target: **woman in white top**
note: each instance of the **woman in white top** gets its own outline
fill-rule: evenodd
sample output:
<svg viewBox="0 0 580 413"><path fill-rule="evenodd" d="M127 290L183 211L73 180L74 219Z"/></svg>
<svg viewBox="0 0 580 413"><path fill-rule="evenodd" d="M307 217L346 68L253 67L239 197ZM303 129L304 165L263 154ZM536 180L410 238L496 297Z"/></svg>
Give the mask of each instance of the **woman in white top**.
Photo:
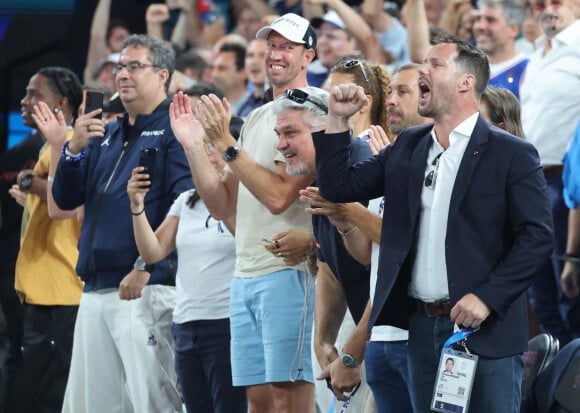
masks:
<svg viewBox="0 0 580 413"><path fill-rule="evenodd" d="M234 273L235 251L233 232L236 217L231 217L223 222L214 219L194 189L182 193L173 204L166 218L154 233L143 211L144 199L149 187L148 175L143 172L143 167L136 167L128 184L127 189L131 203L135 239L141 256L146 263L155 263L176 250L178 258L176 281L176 306L173 313L173 333L175 341L175 362L184 402L188 412L247 413L247 404L244 387L232 387L230 354L229 294L231 279ZM205 143L208 156L217 173L223 173L224 162L215 151L210 143Z"/></svg>

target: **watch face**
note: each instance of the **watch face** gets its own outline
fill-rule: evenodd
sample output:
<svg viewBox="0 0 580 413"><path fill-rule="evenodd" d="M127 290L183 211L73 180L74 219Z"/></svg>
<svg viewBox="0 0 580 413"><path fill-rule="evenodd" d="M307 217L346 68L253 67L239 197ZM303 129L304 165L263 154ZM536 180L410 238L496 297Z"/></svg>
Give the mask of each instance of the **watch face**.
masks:
<svg viewBox="0 0 580 413"><path fill-rule="evenodd" d="M19 186L19 188L23 191L28 191L32 185L33 177L32 173L28 175L25 175L21 180Z"/></svg>
<svg viewBox="0 0 580 413"><path fill-rule="evenodd" d="M225 151L223 155L223 157L224 161L229 162L234 160L239 156L240 150L239 148L233 146L229 146Z"/></svg>
<svg viewBox="0 0 580 413"><path fill-rule="evenodd" d="M349 368L355 367L359 364L357 362L351 355L347 354L343 354L341 358L344 365Z"/></svg>
<svg viewBox="0 0 580 413"><path fill-rule="evenodd" d="M134 264L134 268L140 271L145 271L146 267L146 264L144 260L140 257L138 257Z"/></svg>

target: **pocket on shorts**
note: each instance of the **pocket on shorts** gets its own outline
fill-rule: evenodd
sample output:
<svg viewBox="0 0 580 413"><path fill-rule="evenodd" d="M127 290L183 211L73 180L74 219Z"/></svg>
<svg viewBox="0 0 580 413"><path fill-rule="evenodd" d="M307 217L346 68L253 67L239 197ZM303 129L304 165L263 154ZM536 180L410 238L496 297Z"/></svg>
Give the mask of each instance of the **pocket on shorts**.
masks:
<svg viewBox="0 0 580 413"><path fill-rule="evenodd" d="M303 272L296 270L294 270L292 275L292 283L297 292L301 293L302 296L304 296L306 292L305 279L306 274Z"/></svg>

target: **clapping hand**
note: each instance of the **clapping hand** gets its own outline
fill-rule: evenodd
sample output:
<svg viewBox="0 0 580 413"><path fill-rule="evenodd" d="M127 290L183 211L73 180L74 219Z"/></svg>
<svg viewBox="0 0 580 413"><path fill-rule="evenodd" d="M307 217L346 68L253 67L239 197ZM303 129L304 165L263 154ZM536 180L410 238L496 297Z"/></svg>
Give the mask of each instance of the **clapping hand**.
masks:
<svg viewBox="0 0 580 413"><path fill-rule="evenodd" d="M173 101L170 106L170 119L171 127L177 140L178 140L185 149L196 147L198 145L203 146L203 139L205 135L205 132L202 125L195 117L191 108L189 99L183 92L179 92L174 95Z"/></svg>

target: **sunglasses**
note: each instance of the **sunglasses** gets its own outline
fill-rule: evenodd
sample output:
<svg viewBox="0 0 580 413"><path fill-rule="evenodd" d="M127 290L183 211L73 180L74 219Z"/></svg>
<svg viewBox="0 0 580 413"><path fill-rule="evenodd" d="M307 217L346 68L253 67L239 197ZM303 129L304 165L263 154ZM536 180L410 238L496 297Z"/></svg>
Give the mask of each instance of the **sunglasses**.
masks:
<svg viewBox="0 0 580 413"><path fill-rule="evenodd" d="M370 83L365 69L363 64L360 60L354 59L353 60L349 60L345 62L344 61L343 67L350 70L351 69L355 67L359 67L363 76L364 79L370 87Z"/></svg>
<svg viewBox="0 0 580 413"><path fill-rule="evenodd" d="M429 188L430 189L434 189L436 181L438 175L438 171L439 161L441 156L443 152L440 152L434 159L431 164L434 168L434 169L430 171L428 175L426 177L424 183L425 187Z"/></svg>
<svg viewBox="0 0 580 413"><path fill-rule="evenodd" d="M299 89L288 89L285 93L285 97L299 104L304 104L307 100L313 104L323 111L324 113L328 113L328 107L324 104L322 102L318 102L311 97L310 97L308 93L303 91Z"/></svg>

